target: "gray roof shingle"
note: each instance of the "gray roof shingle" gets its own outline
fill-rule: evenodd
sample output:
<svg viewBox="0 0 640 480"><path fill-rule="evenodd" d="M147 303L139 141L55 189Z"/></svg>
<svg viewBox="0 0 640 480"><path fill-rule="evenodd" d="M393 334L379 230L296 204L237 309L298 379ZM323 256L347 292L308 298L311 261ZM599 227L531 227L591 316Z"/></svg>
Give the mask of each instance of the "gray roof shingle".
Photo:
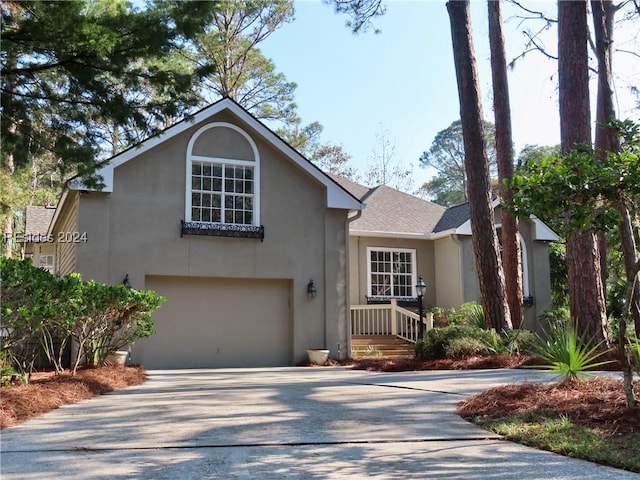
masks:
<svg viewBox="0 0 640 480"><path fill-rule="evenodd" d="M24 232L25 236L29 236L46 235L55 211L55 207L33 206L27 206L25 214L25 230Z"/></svg>
<svg viewBox="0 0 640 480"><path fill-rule="evenodd" d="M468 202L448 208L435 227L433 231L435 233L459 227L470 218L469 207Z"/></svg>
<svg viewBox="0 0 640 480"><path fill-rule="evenodd" d="M331 174L327 174L344 189L348 191L352 195L362 201L363 197L370 191L369 187L353 182L345 178Z"/></svg>
<svg viewBox="0 0 640 480"><path fill-rule="evenodd" d="M418 234L425 235L431 233L438 222L445 212L446 208L433 203L383 185L371 189L367 187L337 176L331 176L334 180L353 195L361 200L366 206L360 217L351 223L351 229L358 231L364 231L407 234Z"/></svg>

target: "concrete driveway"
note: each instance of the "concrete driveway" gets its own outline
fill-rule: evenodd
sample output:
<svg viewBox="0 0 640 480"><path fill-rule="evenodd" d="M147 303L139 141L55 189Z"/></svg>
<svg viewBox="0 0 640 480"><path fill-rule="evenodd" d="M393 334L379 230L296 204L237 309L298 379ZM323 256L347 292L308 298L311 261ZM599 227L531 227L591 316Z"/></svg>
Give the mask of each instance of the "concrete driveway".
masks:
<svg viewBox="0 0 640 480"><path fill-rule="evenodd" d="M455 405L469 395L496 385L545 378L534 372L501 370L452 372L448 371L379 373L329 367L308 368L151 371L148 383L53 411L41 417L2 432L1 479L20 480L64 478L81 479L367 479L581 479L639 479L639 475L531 449L501 440L496 436L467 423L454 414Z"/></svg>

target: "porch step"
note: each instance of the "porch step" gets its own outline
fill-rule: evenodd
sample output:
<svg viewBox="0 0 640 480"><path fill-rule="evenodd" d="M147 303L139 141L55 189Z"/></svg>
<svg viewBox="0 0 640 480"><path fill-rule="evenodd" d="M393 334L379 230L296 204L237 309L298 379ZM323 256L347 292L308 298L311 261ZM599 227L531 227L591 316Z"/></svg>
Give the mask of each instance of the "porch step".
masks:
<svg viewBox="0 0 640 480"><path fill-rule="evenodd" d="M413 344L405 341L393 335L358 335L351 338L352 352L352 357L387 357L391 358L412 357L415 355L415 349Z"/></svg>

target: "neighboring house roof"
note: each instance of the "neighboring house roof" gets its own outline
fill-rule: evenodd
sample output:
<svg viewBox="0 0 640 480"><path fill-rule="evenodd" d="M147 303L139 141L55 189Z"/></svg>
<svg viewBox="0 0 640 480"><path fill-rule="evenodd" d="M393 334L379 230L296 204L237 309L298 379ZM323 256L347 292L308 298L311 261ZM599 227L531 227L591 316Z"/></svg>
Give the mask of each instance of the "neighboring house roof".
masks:
<svg viewBox="0 0 640 480"><path fill-rule="evenodd" d="M24 233L25 237L35 237L47 234L49 226L56 210L54 207L36 206L27 206L25 213L25 229Z"/></svg>
<svg viewBox="0 0 640 480"><path fill-rule="evenodd" d="M184 132L196 124L205 121L209 118L223 111L228 111L232 113L254 130L261 137L297 165L327 188L327 207L332 208L338 208L358 210L362 208L362 204L353 196L293 148L236 102L229 98L223 98L183 120L166 129L159 134L136 145L107 160L96 173L102 177L104 185L103 192L113 192L114 169L119 166L135 158L141 154ZM76 190L91 190L77 178L68 184L69 189Z"/></svg>

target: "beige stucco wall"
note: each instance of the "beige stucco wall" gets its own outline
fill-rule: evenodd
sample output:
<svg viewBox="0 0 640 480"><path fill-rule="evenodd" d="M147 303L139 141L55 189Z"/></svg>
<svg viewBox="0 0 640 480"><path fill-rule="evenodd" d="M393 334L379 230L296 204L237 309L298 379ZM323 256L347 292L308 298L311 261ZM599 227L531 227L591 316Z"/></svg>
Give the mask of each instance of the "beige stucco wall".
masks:
<svg viewBox="0 0 640 480"><path fill-rule="evenodd" d="M292 286L290 305L294 363L303 360L309 347L327 347L335 356L338 343L347 344L346 249L344 232L347 210L327 210L325 188L266 143L233 115L225 112L210 120L231 122L243 128L257 143L261 161L260 205L261 223L265 228L264 242L257 239L198 236L180 236L180 222L185 216L185 164L187 144L192 134L205 123L195 125L182 134L116 168L112 194L90 193L83 195L80 204L78 229L89 232L89 242L77 246L77 268L85 277L112 283L120 283L127 273L134 288L144 288L147 276L187 276L244 279L279 279L289 281ZM246 145L239 146L242 151L234 152L235 140L226 143L230 157L246 155ZM308 300L306 290L310 278L314 280L318 290L317 298ZM233 305L219 305L231 313ZM237 133L227 130L233 138ZM200 152L207 148L199 144Z"/></svg>
<svg viewBox="0 0 640 480"><path fill-rule="evenodd" d="M350 237L350 270L351 274L350 285L350 299L352 304L366 304L368 282L367 275L368 262L367 253L367 247L380 247L412 249L416 249L417 275L422 275L427 287L424 301L427 308L435 305L436 297L436 286L434 248L433 242L429 241L400 238L384 238L354 236Z"/></svg>
<svg viewBox="0 0 640 480"><path fill-rule="evenodd" d="M33 265L39 267L40 265L40 257L47 255L54 255L54 262L55 262L56 246L54 242L47 242L41 243L28 242L25 244L24 253L26 258L30 258ZM54 272L55 270L55 263L54 264Z"/></svg>
<svg viewBox="0 0 640 480"><path fill-rule="evenodd" d="M528 219L524 219L519 222L520 234L527 247L526 261L528 268L527 274L529 285L529 293L534 299L534 305L524 309L525 319L524 327L536 331L540 329L539 317L546 311L551 308L551 291L549 271L549 258L548 245L546 241L538 241L533 239L533 223ZM473 301L480 302L481 297L474 257L471 237L460 237L463 246L464 258L463 266L464 280L464 302Z"/></svg>
<svg viewBox="0 0 640 480"><path fill-rule="evenodd" d="M462 266L462 250L460 242L454 236L448 236L434 241L435 262L436 274L435 290L436 292L435 305L442 308L449 308L456 307L463 303Z"/></svg>
<svg viewBox="0 0 640 480"><path fill-rule="evenodd" d="M551 296L551 288L549 271L550 267L548 243L545 241L540 241L534 240L534 232L533 223L529 220L522 220L519 224L519 230L521 235L527 246L527 257L529 286L530 290L529 294L534 297L534 303L532 307L525 308L525 327L535 331L540 331L542 325L538 318L546 311L552 309Z"/></svg>

